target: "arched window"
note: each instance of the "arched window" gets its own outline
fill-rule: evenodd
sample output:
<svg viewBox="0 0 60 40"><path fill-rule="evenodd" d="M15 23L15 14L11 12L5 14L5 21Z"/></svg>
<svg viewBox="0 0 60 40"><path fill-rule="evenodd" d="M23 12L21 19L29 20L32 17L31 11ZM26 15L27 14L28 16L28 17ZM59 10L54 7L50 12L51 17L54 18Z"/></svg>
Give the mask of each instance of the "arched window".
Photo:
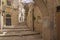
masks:
<svg viewBox="0 0 60 40"><path fill-rule="evenodd" d="M7 14L6 17L11 17L11 15L9 14Z"/></svg>

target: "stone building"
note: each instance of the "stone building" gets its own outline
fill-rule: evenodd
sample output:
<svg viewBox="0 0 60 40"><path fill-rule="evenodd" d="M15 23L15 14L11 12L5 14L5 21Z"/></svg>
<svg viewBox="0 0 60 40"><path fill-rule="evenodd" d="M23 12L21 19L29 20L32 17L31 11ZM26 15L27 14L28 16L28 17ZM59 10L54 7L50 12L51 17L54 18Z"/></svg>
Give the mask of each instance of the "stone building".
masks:
<svg viewBox="0 0 60 40"><path fill-rule="evenodd" d="M22 0L19 0L19 23L23 23L22 22L24 23L25 19L25 14L24 3L23 4Z"/></svg>
<svg viewBox="0 0 60 40"><path fill-rule="evenodd" d="M26 23L27 23L27 26L29 29L40 33L43 39L43 40L60 40L60 31L59 31L60 29L59 28L60 28L60 19L59 18L60 17L60 1L59 0L34 0L34 3L29 3L29 5L27 5L29 9L28 9L28 13L26 17ZM3 25L4 27L13 27L19 24L18 23L20 22L18 21L18 15L20 15L18 14L18 8L17 7L18 7L18 5L15 6L15 3L16 1L13 0L12 2L11 0L8 1L7 0L3 0L3 2L2 3L3 5L2 6L3 7L2 16L3 16L3 20L2 21L3 21ZM18 0L16 4L18 4ZM13 4L13 1L14 1L14 4ZM14 6L13 6L14 5ZM1 22L1 21L0 21Z"/></svg>
<svg viewBox="0 0 60 40"><path fill-rule="evenodd" d="M54 1L50 0L34 0L35 4L34 5L34 20L35 18L34 23L34 27L35 31L42 33L43 39L46 40L60 40L60 30L59 32L60 24L60 20L59 22L60 18L59 20L60 14L60 1L58 0L52 0ZM31 20L32 20L32 19L31 18ZM33 27L32 26L32 28L33 28Z"/></svg>
<svg viewBox="0 0 60 40"><path fill-rule="evenodd" d="M26 18L30 20L28 21L28 25L30 27L30 29L34 29L34 31L40 32L41 33L44 40L55 40L57 39L60 40L59 38L60 38L60 36L59 36L60 33L59 32L59 30L57 31L57 28L59 28L59 27L57 27L57 25L60 25L59 23L59 14L58 14L59 12L56 13L57 10L59 10L60 8L56 6L60 6L60 1L59 0L34 0L34 8L33 8L34 10L33 10L34 12L33 12L32 13L29 11L29 14L28 15L29 18ZM58 32L58 37L56 33ZM58 18L56 18L56 14ZM32 18L34 18L33 20ZM31 6L30 9L31 9ZM56 10L56 9L58 9ZM31 15L29 16L29 15ZM58 20L56 21L56 20ZM34 24L32 25L32 24ZM32 15L33 14L33 15ZM33 21L33 22L32 22ZM57 21L58 21L58 22ZM57 31L57 32L56 31Z"/></svg>
<svg viewBox="0 0 60 40"><path fill-rule="evenodd" d="M12 0L14 1L10 0L2 0L2 9L3 21L2 19L3 23L3 27L6 27L7 28L16 26L18 23L18 8L17 7L19 6L15 5L18 3L18 0L16 4L14 3L16 2L13 2L17 0Z"/></svg>

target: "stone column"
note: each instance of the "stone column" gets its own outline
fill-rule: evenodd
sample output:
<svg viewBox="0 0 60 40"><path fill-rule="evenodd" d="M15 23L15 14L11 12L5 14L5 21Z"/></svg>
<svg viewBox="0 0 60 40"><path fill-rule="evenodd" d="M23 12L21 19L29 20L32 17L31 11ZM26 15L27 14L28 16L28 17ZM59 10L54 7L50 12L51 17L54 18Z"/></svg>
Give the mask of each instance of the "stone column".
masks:
<svg viewBox="0 0 60 40"><path fill-rule="evenodd" d="M50 37L50 40L55 40L54 37L54 24L55 22L54 21L55 17L54 19L55 15L56 10L55 12L56 8L56 0L47 0L47 7L49 14L49 25L50 35L49 33Z"/></svg>

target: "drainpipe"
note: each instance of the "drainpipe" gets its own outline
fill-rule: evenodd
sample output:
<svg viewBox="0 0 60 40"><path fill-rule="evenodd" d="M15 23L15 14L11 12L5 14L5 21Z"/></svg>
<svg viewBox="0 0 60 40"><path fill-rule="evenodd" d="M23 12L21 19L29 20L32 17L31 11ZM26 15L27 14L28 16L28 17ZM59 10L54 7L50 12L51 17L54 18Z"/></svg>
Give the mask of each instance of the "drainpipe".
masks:
<svg viewBox="0 0 60 40"><path fill-rule="evenodd" d="M34 7L32 11L32 15L33 19L32 17L33 25L33 32L35 30L34 25L34 19L35 21L34 16Z"/></svg>

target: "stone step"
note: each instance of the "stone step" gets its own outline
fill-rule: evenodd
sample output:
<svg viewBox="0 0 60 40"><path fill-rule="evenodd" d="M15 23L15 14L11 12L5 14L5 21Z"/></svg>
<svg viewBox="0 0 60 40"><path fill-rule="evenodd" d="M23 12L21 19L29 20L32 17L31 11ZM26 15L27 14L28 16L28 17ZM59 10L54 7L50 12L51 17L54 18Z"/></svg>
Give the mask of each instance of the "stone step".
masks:
<svg viewBox="0 0 60 40"><path fill-rule="evenodd" d="M29 28L26 26L18 26L16 27L5 27L2 29L18 29L25 28ZM1 29L1 28L0 27L0 29Z"/></svg>
<svg viewBox="0 0 60 40"><path fill-rule="evenodd" d="M4 35L0 36L1 37L6 37L17 36L26 36L35 35L39 35L41 33L30 31L24 31L20 32L8 32Z"/></svg>
<svg viewBox="0 0 60 40"><path fill-rule="evenodd" d="M17 25L15 26L4 26L3 29L18 29L25 28L29 28L25 25ZM0 28L1 30L1 26Z"/></svg>
<svg viewBox="0 0 60 40"><path fill-rule="evenodd" d="M4 33L5 31L8 32L15 32L26 31L32 31L29 29L3 29Z"/></svg>

